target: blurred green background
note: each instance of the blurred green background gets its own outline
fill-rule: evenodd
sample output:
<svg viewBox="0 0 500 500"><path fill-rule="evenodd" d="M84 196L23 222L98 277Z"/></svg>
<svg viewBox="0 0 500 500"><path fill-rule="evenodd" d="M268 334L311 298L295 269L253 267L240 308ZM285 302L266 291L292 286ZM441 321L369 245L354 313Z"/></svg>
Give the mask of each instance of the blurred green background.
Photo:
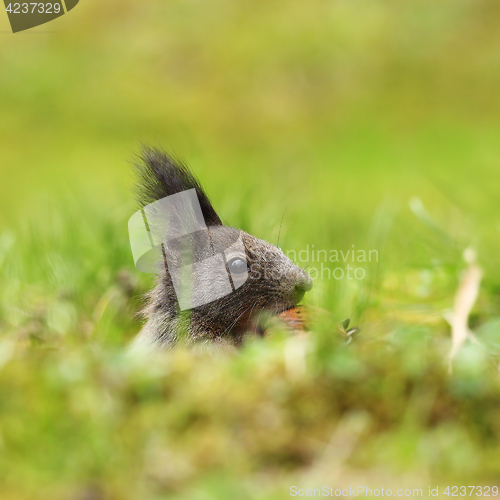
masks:
<svg viewBox="0 0 500 500"><path fill-rule="evenodd" d="M500 391L496 366L499 347L500 235L500 4L494 0L461 0L199 1L82 0L73 11L50 23L13 36L6 15L0 15L0 430L2 498L287 498L289 486L325 481L329 484L428 484L465 479L491 485L498 477ZM252 343L234 358L201 359L183 351L167 354L155 362L128 359L123 349L141 326L136 314L152 278L134 270L127 239L127 220L134 210L130 161L142 144L160 145L185 159L199 177L224 221L276 244L279 235L282 249L377 249L380 262L366 266L366 280L318 280L307 301L329 312L304 346L278 331L274 340ZM444 361L449 344L449 329L442 312L451 307L463 266L462 250L475 247L485 278L471 321L482 347L467 346L456 375L448 377ZM347 316L363 327L363 339L350 350L343 348L332 325ZM325 449L337 430L352 438L354 451L336 462Z"/></svg>

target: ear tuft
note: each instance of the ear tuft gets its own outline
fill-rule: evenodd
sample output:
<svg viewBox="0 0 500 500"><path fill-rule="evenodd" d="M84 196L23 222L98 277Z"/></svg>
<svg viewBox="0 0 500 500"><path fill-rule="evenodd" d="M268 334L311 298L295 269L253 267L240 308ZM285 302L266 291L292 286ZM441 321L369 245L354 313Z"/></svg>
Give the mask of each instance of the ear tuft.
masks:
<svg viewBox="0 0 500 500"><path fill-rule="evenodd" d="M208 226L223 225L210 201L198 181L183 162L174 156L156 148L144 147L140 154L138 154L134 162L135 171L138 182L135 190L136 198L141 206L145 206L165 197L194 188L197 194L205 221Z"/></svg>

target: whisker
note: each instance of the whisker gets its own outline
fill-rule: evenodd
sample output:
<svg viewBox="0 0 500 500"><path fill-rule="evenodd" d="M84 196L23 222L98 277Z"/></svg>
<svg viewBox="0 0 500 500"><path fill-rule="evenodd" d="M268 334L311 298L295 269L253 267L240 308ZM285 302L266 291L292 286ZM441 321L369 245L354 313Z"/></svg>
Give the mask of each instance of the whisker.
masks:
<svg viewBox="0 0 500 500"><path fill-rule="evenodd" d="M276 245L279 249L279 244L281 231L284 217L286 211L288 207L289 206L286 206L283 213L280 224L278 236L277 245Z"/></svg>
<svg viewBox="0 0 500 500"><path fill-rule="evenodd" d="M224 330L223 335L226 333L230 332L232 329L243 315L247 312L250 307L250 306L246 308L226 330Z"/></svg>

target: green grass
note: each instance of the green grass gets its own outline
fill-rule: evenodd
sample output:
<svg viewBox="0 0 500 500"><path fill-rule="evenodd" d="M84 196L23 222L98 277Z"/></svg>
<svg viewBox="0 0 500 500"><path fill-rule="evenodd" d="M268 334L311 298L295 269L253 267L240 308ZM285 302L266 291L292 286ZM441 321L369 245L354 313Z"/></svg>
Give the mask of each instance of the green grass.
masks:
<svg viewBox="0 0 500 500"><path fill-rule="evenodd" d="M0 240L2 284L0 306L2 337L0 344L0 419L2 432L1 483L4 498L77 498L85 493L100 498L283 498L291 486L306 487L358 484L374 487L422 487L452 484L494 484L498 477L500 380L498 376L499 324L494 275L487 275L472 321L481 345L465 345L454 363L454 374L447 373L446 356L450 346L449 329L441 314L451 307L462 268L461 244L471 237L441 225L419 209L413 219L398 216L390 205L381 206L370 225L368 247L380 250L380 263L361 264L367 272L366 280L318 280L307 302L326 311L313 319L312 332L308 339L294 337L275 326L269 338L251 340L236 354L201 355L180 350L145 359L127 352L127 345L140 326L136 314L152 279L133 270L125 228L129 205L95 205L86 197L55 202L12 230L2 232ZM363 330L351 345L346 345L335 324L346 316L352 316ZM281 242L309 241L295 224L282 230ZM235 206L234 220L252 226L259 215ZM346 457L342 453L345 439L354 443Z"/></svg>
<svg viewBox="0 0 500 500"><path fill-rule="evenodd" d="M0 45L0 492L1 499L266 499L289 498L289 488L345 487L424 488L451 485L494 485L499 476L500 232L498 166L500 162L498 4L494 1L340 2L203 2L100 2L88 0L52 24L56 33L4 36ZM129 160L142 142L172 149L192 166L225 222L272 242L287 250L377 250L379 261L359 264L367 274L364 280L317 279L305 302L314 309L310 336L299 339L275 324L266 339L251 339L239 352L202 355L181 349L144 359L126 349L142 324L137 314L153 278L133 269L126 224L134 209ZM469 322L480 344L467 343L456 357L451 375L446 360L451 344L445 313L451 309L465 265L462 255L467 246L475 248L485 277ZM362 330L349 346L336 327L346 316ZM344 263L323 262L332 271Z"/></svg>

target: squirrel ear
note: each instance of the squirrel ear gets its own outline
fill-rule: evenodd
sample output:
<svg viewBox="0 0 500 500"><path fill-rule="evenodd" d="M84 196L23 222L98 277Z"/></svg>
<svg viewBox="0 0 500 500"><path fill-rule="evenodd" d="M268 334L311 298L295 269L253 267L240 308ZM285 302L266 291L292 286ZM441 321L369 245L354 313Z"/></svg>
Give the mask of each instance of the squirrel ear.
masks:
<svg viewBox="0 0 500 500"><path fill-rule="evenodd" d="M210 201L198 181L183 162L174 156L168 154L160 149L144 147L141 153L137 155L134 165L138 181L135 191L136 197L141 206L145 206L163 198L190 189L195 189L198 197L205 222L208 226L223 225Z"/></svg>

